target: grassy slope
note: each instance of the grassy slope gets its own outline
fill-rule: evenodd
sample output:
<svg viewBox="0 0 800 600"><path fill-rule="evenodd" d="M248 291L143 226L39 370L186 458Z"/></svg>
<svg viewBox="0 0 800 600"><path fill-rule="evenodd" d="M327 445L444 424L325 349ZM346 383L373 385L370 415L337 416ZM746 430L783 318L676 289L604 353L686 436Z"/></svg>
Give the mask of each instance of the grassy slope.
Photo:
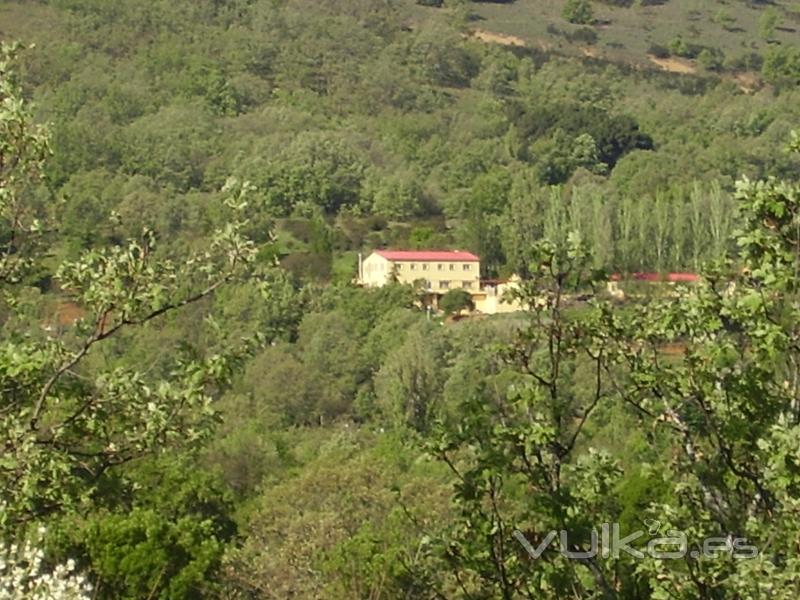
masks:
<svg viewBox="0 0 800 600"><path fill-rule="evenodd" d="M530 46L576 55L590 53L594 56L614 61L652 66L646 52L652 44L666 45L679 34L688 42L721 49L729 57L737 57L749 52L764 53L769 45L759 35L759 18L766 7L754 7L744 0L671 0L660 6L618 8L595 2L595 13L598 23L594 28L599 40L590 50L585 43L573 43L553 29L570 34L580 28L565 21L561 16L565 0L517 0L512 3L471 3L470 8L474 15L470 28L519 38ZM780 28L776 32L774 41L785 43L797 43L800 38L800 7L792 0L776 0L772 6L782 15ZM416 19L432 18L444 11L419 7L414 12ZM727 30L715 20L721 10L733 20Z"/></svg>

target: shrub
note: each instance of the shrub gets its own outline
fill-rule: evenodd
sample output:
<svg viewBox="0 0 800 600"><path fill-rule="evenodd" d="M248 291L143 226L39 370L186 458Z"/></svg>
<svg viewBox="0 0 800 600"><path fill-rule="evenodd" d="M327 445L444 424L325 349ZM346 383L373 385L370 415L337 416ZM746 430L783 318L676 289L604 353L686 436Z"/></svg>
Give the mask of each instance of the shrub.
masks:
<svg viewBox="0 0 800 600"><path fill-rule="evenodd" d="M764 62L762 72L765 79L771 83L778 85L793 86L800 85L800 48L796 47L788 47L782 46L777 48L772 48L768 53Z"/></svg>
<svg viewBox="0 0 800 600"><path fill-rule="evenodd" d="M595 44L598 40L598 35L595 30L590 27L582 27L569 35L570 41L584 43L590 45Z"/></svg>
<svg viewBox="0 0 800 600"><path fill-rule="evenodd" d="M471 295L465 289L452 289L443 296L439 303L439 307L446 315L453 315L457 314L463 310L474 310L474 304Z"/></svg>
<svg viewBox="0 0 800 600"><path fill-rule="evenodd" d="M571 23L588 25L594 22L594 15L591 3L587 0L568 0L562 13L563 18Z"/></svg>
<svg viewBox="0 0 800 600"><path fill-rule="evenodd" d="M663 59L669 58L671 55L670 49L665 46L657 44L652 44L648 50L649 54L656 58Z"/></svg>

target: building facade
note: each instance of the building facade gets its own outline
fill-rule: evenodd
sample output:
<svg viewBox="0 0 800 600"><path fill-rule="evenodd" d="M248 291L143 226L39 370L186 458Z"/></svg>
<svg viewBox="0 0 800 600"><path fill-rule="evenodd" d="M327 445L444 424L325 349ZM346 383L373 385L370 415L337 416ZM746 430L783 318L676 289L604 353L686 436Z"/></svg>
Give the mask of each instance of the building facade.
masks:
<svg viewBox="0 0 800 600"><path fill-rule="evenodd" d="M464 289L472 294L480 292L480 259L476 255L461 251L413 251L377 250L364 260L359 260L359 284L369 287L380 287L392 281L408 284L420 284L429 293L441 295L452 289Z"/></svg>
<svg viewBox="0 0 800 600"><path fill-rule="evenodd" d="M473 300L476 310L481 313L490 315L495 314L511 313L523 310L524 306L518 298L514 297L513 292L519 288L521 280L517 275L513 275L510 279L504 280L488 280L482 282L480 293L473 295Z"/></svg>

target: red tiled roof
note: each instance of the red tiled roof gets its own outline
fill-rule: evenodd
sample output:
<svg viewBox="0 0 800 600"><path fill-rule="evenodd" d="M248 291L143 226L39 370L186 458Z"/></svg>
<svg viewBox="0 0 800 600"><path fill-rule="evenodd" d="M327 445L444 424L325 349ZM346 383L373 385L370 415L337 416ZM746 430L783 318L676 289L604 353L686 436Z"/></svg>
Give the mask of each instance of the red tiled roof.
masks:
<svg viewBox="0 0 800 600"><path fill-rule="evenodd" d="M376 250L375 253L390 261L442 261L479 262L479 257L471 253L462 251L413 251L391 250Z"/></svg>
<svg viewBox="0 0 800 600"><path fill-rule="evenodd" d="M669 273L667 276L668 281L675 282L696 282L700 280L700 276L696 274L692 273Z"/></svg>
<svg viewBox="0 0 800 600"><path fill-rule="evenodd" d="M658 282L666 281L667 282L696 282L700 280L700 276L694 273L682 272L668 273L664 274L656 273L637 273L624 275L617 273L611 275L610 281L619 281L627 279L639 281Z"/></svg>

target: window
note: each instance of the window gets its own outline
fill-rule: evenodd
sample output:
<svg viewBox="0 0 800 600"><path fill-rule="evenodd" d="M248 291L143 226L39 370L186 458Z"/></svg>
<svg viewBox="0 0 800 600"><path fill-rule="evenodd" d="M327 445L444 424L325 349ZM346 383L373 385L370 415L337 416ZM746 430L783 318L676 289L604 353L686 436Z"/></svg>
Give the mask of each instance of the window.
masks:
<svg viewBox="0 0 800 600"><path fill-rule="evenodd" d="M444 269L444 265L440 263L440 264L437 265L439 271L445 270Z"/></svg>
<svg viewBox="0 0 800 600"><path fill-rule="evenodd" d="M402 270L404 267L403 263L397 263L397 266L398 270Z"/></svg>
<svg viewBox="0 0 800 600"><path fill-rule="evenodd" d="M441 289L449 289L450 285L450 282L448 281L442 280L439 285Z"/></svg>
<svg viewBox="0 0 800 600"><path fill-rule="evenodd" d="M463 270L465 271L469 271L471 269L471 265L469 264L464 264L463 266Z"/></svg>
<svg viewBox="0 0 800 600"><path fill-rule="evenodd" d="M449 270L451 271L455 270L455 264L451 263L449 266Z"/></svg>
<svg viewBox="0 0 800 600"><path fill-rule="evenodd" d="M409 266L410 270L416 270L416 265L415 263L411 263Z"/></svg>
<svg viewBox="0 0 800 600"><path fill-rule="evenodd" d="M474 284L470 281L464 281L462 287L465 289L472 289L473 285Z"/></svg>
<svg viewBox="0 0 800 600"><path fill-rule="evenodd" d="M427 271L429 267L430 266L426 263L423 263L422 265L422 269L423 271Z"/></svg>

